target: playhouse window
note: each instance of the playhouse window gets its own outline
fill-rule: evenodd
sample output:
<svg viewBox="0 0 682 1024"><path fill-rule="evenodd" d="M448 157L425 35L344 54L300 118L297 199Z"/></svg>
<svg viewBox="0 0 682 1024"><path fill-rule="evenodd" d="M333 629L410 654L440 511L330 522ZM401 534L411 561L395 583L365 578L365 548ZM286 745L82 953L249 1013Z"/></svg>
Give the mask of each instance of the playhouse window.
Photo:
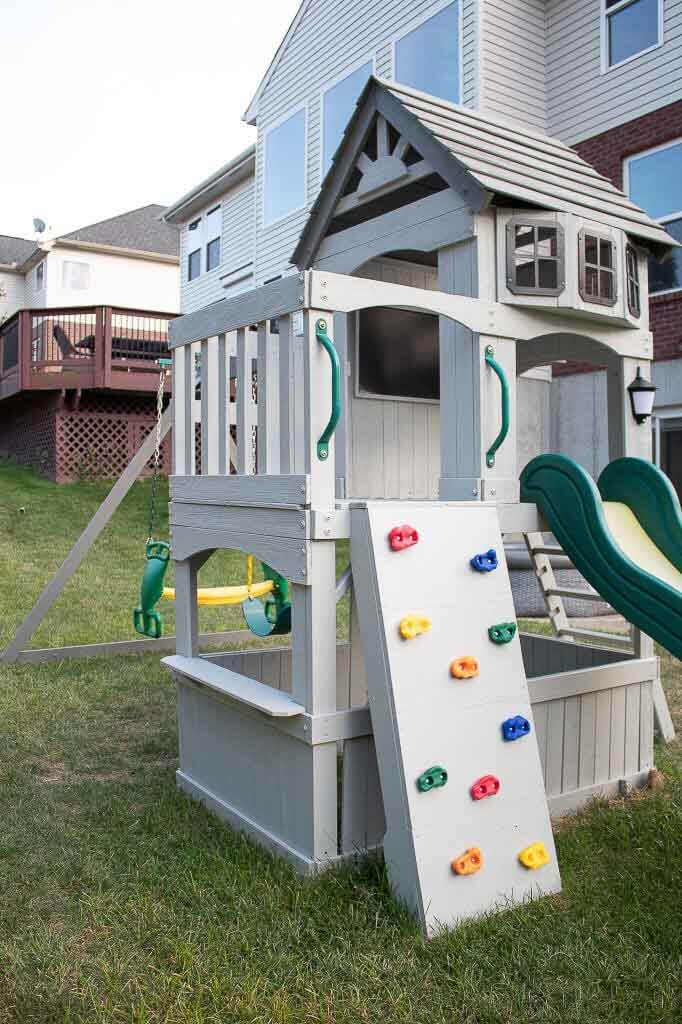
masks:
<svg viewBox="0 0 682 1024"><path fill-rule="evenodd" d="M632 157L625 161L625 178L628 192L632 200L660 222L668 233L677 241L682 241L682 141L678 139ZM682 289L682 248L676 248L661 259L649 257L649 294Z"/></svg>
<svg viewBox="0 0 682 1024"><path fill-rule="evenodd" d="M282 123L268 131L265 138L263 217L265 224L269 224L305 206L305 153L306 139L305 110L301 109Z"/></svg>
<svg viewBox="0 0 682 1024"><path fill-rule="evenodd" d="M605 0L603 11L603 42L605 70L622 63L661 44L662 40L662 0Z"/></svg>
<svg viewBox="0 0 682 1024"><path fill-rule="evenodd" d="M564 287L564 242L563 229L558 225L545 222L536 222L526 219L513 219L507 227L507 282L509 290L516 294L559 295Z"/></svg>
<svg viewBox="0 0 682 1024"><path fill-rule="evenodd" d="M633 246L627 244L626 251L626 262L627 292L628 308L631 315L639 318L641 311L640 290L638 268L637 253Z"/></svg>
<svg viewBox="0 0 682 1024"><path fill-rule="evenodd" d="M581 297L586 301L610 306L615 304L617 296L615 245L611 239L583 230L579 237L579 268Z"/></svg>
<svg viewBox="0 0 682 1024"><path fill-rule="evenodd" d="M357 350L357 395L362 396L377 396L401 399L439 400L439 338L438 317L430 314L378 307L361 311L358 315Z"/></svg>
<svg viewBox="0 0 682 1024"><path fill-rule="evenodd" d="M445 7L397 40L394 47L394 74L397 81L416 89L455 103L460 102L460 22L458 1Z"/></svg>
<svg viewBox="0 0 682 1024"><path fill-rule="evenodd" d="M369 61L347 75L324 93L323 104L322 132L323 136L322 175L324 176L331 165L333 156L341 140L347 124L353 112L355 104L368 78L372 72L372 62Z"/></svg>

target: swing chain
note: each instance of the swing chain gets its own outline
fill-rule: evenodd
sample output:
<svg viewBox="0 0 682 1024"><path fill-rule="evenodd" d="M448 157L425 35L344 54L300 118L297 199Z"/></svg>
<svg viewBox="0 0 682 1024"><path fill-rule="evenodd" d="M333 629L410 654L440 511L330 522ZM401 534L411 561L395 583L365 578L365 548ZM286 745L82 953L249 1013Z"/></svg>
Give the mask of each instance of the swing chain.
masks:
<svg viewBox="0 0 682 1024"><path fill-rule="evenodd" d="M149 544L153 539L156 515L156 506L160 458L161 438L161 429L165 384L168 371L166 367L162 365L160 369L156 408L157 416L155 432L155 445L153 457L153 469L151 491L148 537Z"/></svg>

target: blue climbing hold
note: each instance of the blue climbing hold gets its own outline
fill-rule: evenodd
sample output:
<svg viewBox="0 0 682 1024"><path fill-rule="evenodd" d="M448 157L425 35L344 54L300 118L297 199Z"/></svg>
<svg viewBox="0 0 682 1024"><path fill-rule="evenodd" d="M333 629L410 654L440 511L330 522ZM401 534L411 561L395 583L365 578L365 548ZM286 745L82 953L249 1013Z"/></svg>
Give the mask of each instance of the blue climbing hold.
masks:
<svg viewBox="0 0 682 1024"><path fill-rule="evenodd" d="M473 569L478 572L491 572L498 567L498 559L495 549L490 549L486 552L477 554L470 560L470 564Z"/></svg>
<svg viewBox="0 0 682 1024"><path fill-rule="evenodd" d="M524 717L520 715L516 715L505 720L502 724L502 729L503 739L508 742L517 740L530 733L531 729L530 722Z"/></svg>

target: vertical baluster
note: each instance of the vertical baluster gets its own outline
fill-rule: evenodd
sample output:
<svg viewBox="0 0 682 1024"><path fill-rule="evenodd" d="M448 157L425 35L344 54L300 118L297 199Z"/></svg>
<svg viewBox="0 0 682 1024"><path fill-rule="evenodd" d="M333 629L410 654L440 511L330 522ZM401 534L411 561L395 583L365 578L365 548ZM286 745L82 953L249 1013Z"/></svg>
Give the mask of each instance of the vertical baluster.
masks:
<svg viewBox="0 0 682 1024"><path fill-rule="evenodd" d="M229 473L229 361L225 334L219 334L217 342L217 445L218 473L222 475Z"/></svg>
<svg viewBox="0 0 682 1024"><path fill-rule="evenodd" d="M280 473L285 474L293 474L294 456L293 446L294 436L294 369L292 319L290 316L279 317L279 342L278 346L279 354L279 430L280 452Z"/></svg>
<svg viewBox="0 0 682 1024"><path fill-rule="evenodd" d="M185 388L185 349L181 347L173 350L173 377L174 413L172 437L173 441L173 474L178 475L186 475L187 471L185 456L185 438L187 426L186 417L186 408L184 400Z"/></svg>
<svg viewBox="0 0 682 1024"><path fill-rule="evenodd" d="M251 425L250 408L252 401L252 382L251 361L249 355L247 341L247 331L244 327L237 330L237 473L242 474L251 473L252 455Z"/></svg>
<svg viewBox="0 0 682 1024"><path fill-rule="evenodd" d="M279 414L278 390L276 383L278 376L278 350L277 346L278 336L270 332L270 322L263 322L258 326L257 413L257 473L279 473L279 444L278 440Z"/></svg>
<svg viewBox="0 0 682 1024"><path fill-rule="evenodd" d="M218 474L219 456L219 385L218 362L218 341L214 336L201 342L201 370L202 376L201 399L201 473L213 475Z"/></svg>

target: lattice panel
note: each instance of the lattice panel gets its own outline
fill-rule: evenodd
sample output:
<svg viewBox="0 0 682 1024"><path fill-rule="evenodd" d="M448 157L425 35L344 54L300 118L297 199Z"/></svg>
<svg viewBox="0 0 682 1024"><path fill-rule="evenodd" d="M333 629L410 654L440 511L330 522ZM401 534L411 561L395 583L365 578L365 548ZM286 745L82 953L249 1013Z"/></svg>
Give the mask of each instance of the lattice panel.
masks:
<svg viewBox="0 0 682 1024"><path fill-rule="evenodd" d="M53 395L44 399L28 400L21 398L3 403L2 414L0 418L0 453L10 457L20 464L29 465L45 475L54 478L55 474L56 448L55 440L56 434L55 418L56 414L56 403Z"/></svg>
<svg viewBox="0 0 682 1024"><path fill-rule="evenodd" d="M153 415L132 415L85 411L61 412L57 421L57 482L84 478L89 479L105 478L118 476L125 468L155 423ZM161 448L161 470L167 474L170 470L170 445L167 438ZM152 470L151 460L142 475L146 475Z"/></svg>

